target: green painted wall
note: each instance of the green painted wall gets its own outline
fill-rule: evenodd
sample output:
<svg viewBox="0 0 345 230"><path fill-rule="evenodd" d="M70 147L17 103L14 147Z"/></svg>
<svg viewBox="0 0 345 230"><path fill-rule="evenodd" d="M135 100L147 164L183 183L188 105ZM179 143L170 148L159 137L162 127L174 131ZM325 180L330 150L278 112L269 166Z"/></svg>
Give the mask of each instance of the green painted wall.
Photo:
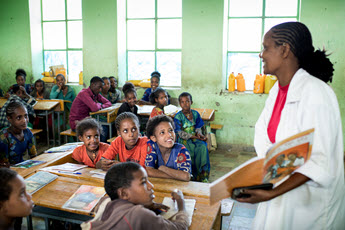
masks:
<svg viewBox="0 0 345 230"><path fill-rule="evenodd" d="M15 72L17 68L24 68L27 74L27 82L32 81L32 69L31 54L30 33L29 10L28 0L1 0L0 3L0 87L5 91L7 91L8 87L16 82L15 77Z"/></svg>
<svg viewBox="0 0 345 230"><path fill-rule="evenodd" d="M184 0L183 5L182 71L182 85L181 89L168 90L173 97L177 97L182 91L188 91L193 95L195 107L204 107L217 109L215 123L224 124L223 130L217 130L217 142L222 143L252 145L254 133L254 126L263 107L267 96L251 94L236 94L224 92L224 79L222 79L223 53L223 15L224 7L223 0ZM118 71L116 5L115 0L83 0L84 74L84 80L87 86L91 77L95 75L102 76L117 75ZM302 0L301 11L301 21L307 24L312 33L315 47L325 47L333 54L329 57L335 64L335 74L332 86L337 94L343 117L345 116L345 92L342 88L345 84L345 0ZM7 88L11 84L15 82L13 73L17 67L24 67L30 75L32 68L40 68L31 65L29 17L27 0L3 0L0 4L0 75L2 80L1 87ZM144 93L141 88L138 92L139 97ZM76 90L80 90L82 86L76 86Z"/></svg>

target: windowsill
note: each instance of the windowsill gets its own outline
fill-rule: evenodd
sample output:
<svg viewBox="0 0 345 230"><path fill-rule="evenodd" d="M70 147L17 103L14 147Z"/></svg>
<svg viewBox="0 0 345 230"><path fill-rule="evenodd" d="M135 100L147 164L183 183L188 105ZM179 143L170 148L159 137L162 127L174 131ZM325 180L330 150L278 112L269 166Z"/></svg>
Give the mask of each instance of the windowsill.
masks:
<svg viewBox="0 0 345 230"><path fill-rule="evenodd" d="M251 95L249 94L256 95L260 95L258 96L265 95L269 95L264 93L257 94L252 91L254 90L247 90L243 92L239 92L235 90L236 91L230 92L229 91L225 89L226 90L221 90L221 94L224 94L222 93L226 94L241 95Z"/></svg>
<svg viewBox="0 0 345 230"><path fill-rule="evenodd" d="M67 85L76 86L84 86L79 84L79 83L71 82L73 83L67 83Z"/></svg>

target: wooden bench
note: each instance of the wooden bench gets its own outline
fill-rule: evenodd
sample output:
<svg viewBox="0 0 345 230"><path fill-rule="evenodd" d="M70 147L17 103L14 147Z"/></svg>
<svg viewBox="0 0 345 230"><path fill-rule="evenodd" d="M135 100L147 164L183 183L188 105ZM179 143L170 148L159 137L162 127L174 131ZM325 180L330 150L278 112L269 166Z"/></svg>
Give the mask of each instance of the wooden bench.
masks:
<svg viewBox="0 0 345 230"><path fill-rule="evenodd" d="M115 140L117 136L115 136L107 140L108 143L110 143L114 140Z"/></svg>
<svg viewBox="0 0 345 230"><path fill-rule="evenodd" d="M67 130L66 130L60 133L61 136L65 136L65 143L67 143L67 136L71 136L76 138L76 132L75 132L70 129L69 129Z"/></svg>

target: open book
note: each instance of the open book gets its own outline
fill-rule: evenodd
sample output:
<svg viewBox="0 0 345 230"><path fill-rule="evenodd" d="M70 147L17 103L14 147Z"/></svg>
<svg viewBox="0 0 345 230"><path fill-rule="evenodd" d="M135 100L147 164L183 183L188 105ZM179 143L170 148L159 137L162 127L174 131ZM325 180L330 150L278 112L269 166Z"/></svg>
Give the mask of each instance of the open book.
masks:
<svg viewBox="0 0 345 230"><path fill-rule="evenodd" d="M234 188L258 185L265 183L270 183L274 184L280 181L300 167L310 158L312 147L314 129L310 129L292 136L279 142L274 144L268 151L265 158L260 158L256 157L244 163L222 177L210 184L210 203L211 205L220 200L230 197Z"/></svg>
<svg viewBox="0 0 345 230"><path fill-rule="evenodd" d="M11 167L24 168L31 168L31 167L45 163L47 162L45 161L29 160L25 160L27 161L24 161L20 163L14 165Z"/></svg>
<svg viewBox="0 0 345 230"><path fill-rule="evenodd" d="M26 179L25 180L26 185L26 189L29 194L33 194L34 193L57 178L58 176L54 174L47 172L39 171L30 177Z"/></svg>
<svg viewBox="0 0 345 230"><path fill-rule="evenodd" d="M161 216L166 219L173 219L177 213L178 212L177 203L173 201L171 197L164 197L164 199L162 203L170 208L167 212L164 212L160 213ZM194 199L184 199L185 203L186 212L187 212L189 220L189 226L191 225L192 221L192 219L196 202L196 200Z"/></svg>

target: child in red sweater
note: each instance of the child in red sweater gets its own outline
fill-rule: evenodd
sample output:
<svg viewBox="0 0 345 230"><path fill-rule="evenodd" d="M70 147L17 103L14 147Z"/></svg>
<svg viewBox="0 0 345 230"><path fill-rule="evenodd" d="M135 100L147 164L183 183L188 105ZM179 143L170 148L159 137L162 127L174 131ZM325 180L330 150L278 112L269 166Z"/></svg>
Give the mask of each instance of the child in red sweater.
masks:
<svg viewBox="0 0 345 230"><path fill-rule="evenodd" d="M125 162L130 161L135 162L139 164L144 167L147 151L147 145L148 137L139 137L140 131L140 126L138 118L135 114L128 112L124 112L119 115L116 119L115 124L117 130L118 136L111 144L107 151L103 155L101 160L96 165L97 168L102 168L103 170L107 170L113 165L120 162ZM115 158L118 154L119 161L115 160Z"/></svg>
<svg viewBox="0 0 345 230"><path fill-rule="evenodd" d="M93 118L88 117L77 123L76 130L76 134L80 141L84 142L84 145L78 147L74 150L72 154L72 158L78 162L89 166L90 167L96 167L96 163L100 160L102 156L109 146L107 143L100 142L100 136L102 132L102 126Z"/></svg>

